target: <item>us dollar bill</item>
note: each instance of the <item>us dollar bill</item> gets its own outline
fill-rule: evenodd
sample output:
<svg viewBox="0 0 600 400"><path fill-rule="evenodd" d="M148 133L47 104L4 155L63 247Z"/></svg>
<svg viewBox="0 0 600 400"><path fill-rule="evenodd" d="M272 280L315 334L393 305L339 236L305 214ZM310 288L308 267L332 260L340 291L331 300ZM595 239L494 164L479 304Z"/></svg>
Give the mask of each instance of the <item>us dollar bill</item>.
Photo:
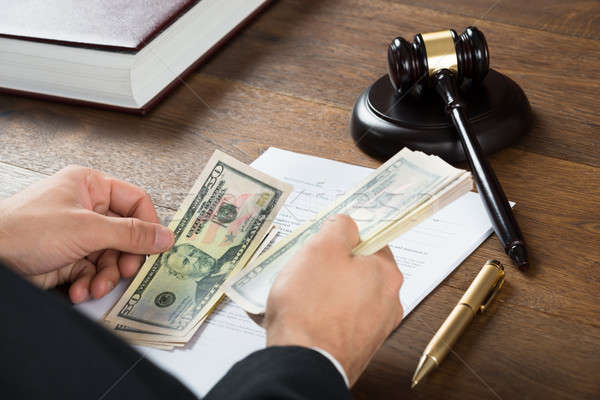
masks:
<svg viewBox="0 0 600 400"><path fill-rule="evenodd" d="M114 326L128 329L134 333L151 333L179 337L186 340L223 294L223 284L229 276L239 271L251 257L271 226L276 215L291 191L290 186L250 167L217 150L213 155L176 214L169 226L175 233L175 245L168 251L148 258L125 293L104 319Z"/></svg>
<svg viewBox="0 0 600 400"><path fill-rule="evenodd" d="M471 186L469 173L451 166L439 158L421 153L403 149L331 206L272 247L251 264L241 273L231 278L227 283L226 295L250 313L261 313L265 311L266 302L270 289L278 274L311 236L318 232L323 222L337 214L346 214L356 222L360 233L360 241L358 247L368 248L371 253L383 247L393 239L393 235L383 235L386 230L400 235L399 223L405 218L407 226L414 226L416 222L423 220L429 214L420 211L426 208L431 208L428 203L433 199L440 200L439 193L465 193ZM375 244L372 238L385 238L386 243L381 239ZM448 190L448 186L456 186L459 190Z"/></svg>
<svg viewBox="0 0 600 400"><path fill-rule="evenodd" d="M192 338L196 329L191 330L184 336L173 336L140 329L133 328L106 320L104 315L102 323L114 333L118 335L133 345L139 345L149 347L154 347L166 350L171 350L177 347L184 347ZM259 256L262 252L272 244L279 231L279 227L273 223L255 251L248 263ZM196 327L199 327L208 316L208 312L201 320L197 322ZM214 305L215 309L219 303Z"/></svg>

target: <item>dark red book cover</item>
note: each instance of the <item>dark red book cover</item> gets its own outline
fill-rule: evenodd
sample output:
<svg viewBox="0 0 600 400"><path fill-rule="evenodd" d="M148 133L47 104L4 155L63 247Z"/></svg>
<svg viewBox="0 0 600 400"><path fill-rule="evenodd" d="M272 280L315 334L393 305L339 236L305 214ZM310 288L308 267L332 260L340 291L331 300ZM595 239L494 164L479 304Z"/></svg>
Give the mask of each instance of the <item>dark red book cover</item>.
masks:
<svg viewBox="0 0 600 400"><path fill-rule="evenodd" d="M202 0L105 0L85 1L59 0L4 0L0 6L0 37L71 46L92 48L100 50L136 53L171 24ZM94 106L114 110L144 114L161 100L184 77L192 71L264 8L271 2L266 0L262 5L244 19L232 30L149 101L140 108L127 108L106 104L0 87L0 92L59 101L68 103Z"/></svg>
<svg viewBox="0 0 600 400"><path fill-rule="evenodd" d="M196 4L199 0L104 0L100 1L44 0L3 0L0 15L0 36L73 45L88 46L134 52L140 49L158 33L189 8Z"/></svg>

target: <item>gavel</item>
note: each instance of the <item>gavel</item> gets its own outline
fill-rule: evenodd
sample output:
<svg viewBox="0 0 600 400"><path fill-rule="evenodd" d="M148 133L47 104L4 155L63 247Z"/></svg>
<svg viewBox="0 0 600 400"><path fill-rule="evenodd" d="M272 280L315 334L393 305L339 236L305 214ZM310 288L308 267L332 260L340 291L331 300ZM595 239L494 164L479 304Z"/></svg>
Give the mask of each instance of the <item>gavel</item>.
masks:
<svg viewBox="0 0 600 400"><path fill-rule="evenodd" d="M457 132L479 192L494 229L505 251L516 265L522 270L528 269L528 260L524 240L506 196L491 166L485 157L480 145L472 131L466 112L466 104L460 99L458 87L465 79L469 79L475 84L483 80L489 71L489 53L487 43L483 33L474 27L469 27L459 35L453 30L416 34L412 43L400 37L395 38L388 48L388 74L392 85L399 96L403 96L420 87L433 88L440 96Z"/></svg>

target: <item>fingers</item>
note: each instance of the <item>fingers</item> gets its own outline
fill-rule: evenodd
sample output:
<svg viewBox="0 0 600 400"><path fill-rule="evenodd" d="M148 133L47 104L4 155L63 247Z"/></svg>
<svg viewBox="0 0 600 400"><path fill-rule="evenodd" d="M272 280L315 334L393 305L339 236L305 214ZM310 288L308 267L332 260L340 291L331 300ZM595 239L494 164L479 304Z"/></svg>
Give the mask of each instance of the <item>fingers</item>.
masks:
<svg viewBox="0 0 600 400"><path fill-rule="evenodd" d="M120 215L127 217L134 217L148 222L159 223L158 217L150 197L144 190L136 186L114 178L110 178L111 187L110 196L110 210Z"/></svg>
<svg viewBox="0 0 600 400"><path fill-rule="evenodd" d="M61 174L73 174L77 175L84 185L89 195L90 204L88 206L94 211L101 214L105 214L110 210L117 214L128 217L135 217L149 222L158 223L159 220L149 195L142 189L136 186L120 180L106 176L99 171L93 169L75 166L69 166L61 171Z"/></svg>
<svg viewBox="0 0 600 400"><path fill-rule="evenodd" d="M97 299L102 297L105 295L116 286L120 278L120 274L118 265L119 253L118 251L108 249L98 259L96 263L96 274L91 281L90 288L90 293L93 299Z"/></svg>
<svg viewBox="0 0 600 400"><path fill-rule="evenodd" d="M132 184L110 177L105 176L102 172L88 168L76 166L70 166L59 172L62 174L76 174L78 178L85 186L90 198L89 199L90 204L86 204L91 210L104 215L117 215L137 218L149 222L156 223L160 222L153 204L149 195L141 188Z"/></svg>
<svg viewBox="0 0 600 400"><path fill-rule="evenodd" d="M385 246L374 254L375 256L384 260L393 262L396 266L393 254L389 246Z"/></svg>
<svg viewBox="0 0 600 400"><path fill-rule="evenodd" d="M95 266L85 259L81 259L74 264L71 270L70 279L73 282L69 289L69 296L72 302L76 304L87 300L90 296L90 283L96 272Z"/></svg>
<svg viewBox="0 0 600 400"><path fill-rule="evenodd" d="M111 248L138 254L156 253L166 250L171 247L173 240L173 234L166 228L159 225L159 220L149 195L143 189L123 181L106 176L102 173L93 169L76 166L69 166L61 171L58 175L70 176L70 180L79 182L88 195L79 200L83 207L94 212L111 218L101 219L90 217L88 224L84 223L80 224L81 232L85 239L82 247L88 251L87 258L93 263L102 257L101 249ZM126 276L135 273L141 259L134 256L124 256L121 264ZM121 220L117 216L130 217Z"/></svg>
<svg viewBox="0 0 600 400"><path fill-rule="evenodd" d="M122 253L119 257L119 271L121 272L121 276L125 278L130 278L135 274L146 258L143 255L127 253ZM108 210L108 213L105 214L110 217L123 217L112 210Z"/></svg>
<svg viewBox="0 0 600 400"><path fill-rule="evenodd" d="M122 253L119 259L118 264L120 273L123 277L128 278L134 275L145 260L145 255L140 255L128 253Z"/></svg>
<svg viewBox="0 0 600 400"><path fill-rule="evenodd" d="M121 253L118 258L118 267L122 277L128 278L134 275L138 268L141 264L145 258L143 255L139 255L128 253ZM107 211L106 215L112 217L123 217L119 214L118 214L111 210ZM87 258L91 260L89 256Z"/></svg>
<svg viewBox="0 0 600 400"><path fill-rule="evenodd" d="M371 257L379 262L383 267L387 276L392 279L391 283L398 287L398 291L403 281L403 276L395 261L393 254L388 246L384 247L372 255L366 257Z"/></svg>
<svg viewBox="0 0 600 400"><path fill-rule="evenodd" d="M125 218L104 216L97 214L93 217L95 220L93 226L94 231L90 233L88 239L91 243L91 251L99 250L104 248L113 249L136 254L153 254L162 252L167 250L173 245L174 239L174 233L167 228L157 223L151 223L135 218Z"/></svg>
<svg viewBox="0 0 600 400"><path fill-rule="evenodd" d="M164 251L171 247L174 239L171 231L159 225L159 220L150 197L144 190L136 186L114 178L106 178L110 183L110 204L107 214L110 218L119 216L130 217L127 221L112 221L121 228L119 238L123 239L128 233L130 238L129 242L122 242L112 248L136 254L122 254L118 261L118 265L123 276L130 277L136 272L144 258L138 254L156 253Z"/></svg>
<svg viewBox="0 0 600 400"><path fill-rule="evenodd" d="M386 246L370 257L377 258L383 269L384 279L390 290L389 292L391 297L397 300L390 303L396 309L394 313L395 317L393 323L393 327L395 327L401 322L403 315L403 307L400 300L400 290L403 283L403 275L396 263L390 248Z"/></svg>
<svg viewBox="0 0 600 400"><path fill-rule="evenodd" d="M104 250L98 250L100 251L96 251L86 256L86 257L91 263L95 264L101 255L103 254Z"/></svg>
<svg viewBox="0 0 600 400"><path fill-rule="evenodd" d="M325 240L332 240L340 243L350 251L356 247L360 241L360 237L357 225L349 216L342 214L338 214L332 219L330 219L323 224L318 235L319 235L321 239L325 238Z"/></svg>
<svg viewBox="0 0 600 400"><path fill-rule="evenodd" d="M136 273L138 269L145 259L145 256L141 255L134 254L128 253L122 253L119 257L118 264L119 270L122 277L128 278L132 276ZM108 216L115 217L120 217L122 216L111 210L110 209L107 213Z"/></svg>

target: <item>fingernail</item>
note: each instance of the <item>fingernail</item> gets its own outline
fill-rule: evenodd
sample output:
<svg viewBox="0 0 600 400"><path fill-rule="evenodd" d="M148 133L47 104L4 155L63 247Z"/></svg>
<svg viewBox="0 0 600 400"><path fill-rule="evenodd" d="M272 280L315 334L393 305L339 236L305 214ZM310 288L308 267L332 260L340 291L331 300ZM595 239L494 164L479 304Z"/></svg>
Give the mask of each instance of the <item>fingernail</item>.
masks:
<svg viewBox="0 0 600 400"><path fill-rule="evenodd" d="M168 249L172 246L174 240L174 236L173 232L169 229L165 227L160 226L156 231L155 242L155 248L159 251L164 251Z"/></svg>
<svg viewBox="0 0 600 400"><path fill-rule="evenodd" d="M86 288L84 288L81 293L82 293L81 303L82 302L88 300L90 296L89 294L89 290Z"/></svg>
<svg viewBox="0 0 600 400"><path fill-rule="evenodd" d="M106 287L106 293L110 292L114 287L114 283L111 281L107 281L105 285Z"/></svg>

